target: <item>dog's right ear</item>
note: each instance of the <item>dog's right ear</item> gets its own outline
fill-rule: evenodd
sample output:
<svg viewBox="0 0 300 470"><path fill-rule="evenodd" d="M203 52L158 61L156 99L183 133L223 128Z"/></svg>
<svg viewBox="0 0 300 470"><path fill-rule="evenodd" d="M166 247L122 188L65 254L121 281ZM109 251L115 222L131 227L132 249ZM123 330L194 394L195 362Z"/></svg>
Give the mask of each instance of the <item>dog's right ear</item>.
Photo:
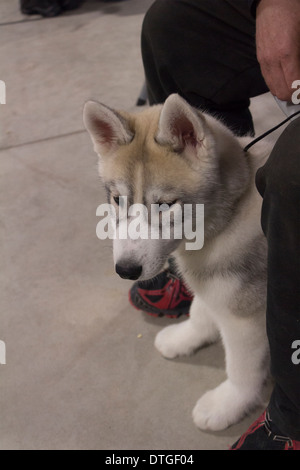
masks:
<svg viewBox="0 0 300 470"><path fill-rule="evenodd" d="M174 149L180 153L182 153L186 150L196 155L203 145L203 142L206 136L205 133L206 128L205 124L205 120L202 114L196 114L195 110L181 97L177 94L172 94L167 99L162 109L160 117L158 133L157 132L156 141L163 145L171 145Z"/></svg>
<svg viewBox="0 0 300 470"><path fill-rule="evenodd" d="M127 121L119 113L100 103L95 101L88 101L84 107L83 118L85 126L90 135L94 145L94 150L99 156L103 156L112 152L120 145L127 144L131 142L134 136L130 130Z"/></svg>

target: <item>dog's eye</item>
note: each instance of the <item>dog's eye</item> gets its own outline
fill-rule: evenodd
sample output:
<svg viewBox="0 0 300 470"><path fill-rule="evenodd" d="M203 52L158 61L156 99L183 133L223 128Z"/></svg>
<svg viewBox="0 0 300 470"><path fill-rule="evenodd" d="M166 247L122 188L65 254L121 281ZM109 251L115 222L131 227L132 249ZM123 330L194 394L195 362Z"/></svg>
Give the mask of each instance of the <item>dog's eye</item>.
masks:
<svg viewBox="0 0 300 470"><path fill-rule="evenodd" d="M124 196L117 195L119 196L113 196L113 200L115 203L115 204L121 208L125 207L126 203L126 197Z"/></svg>

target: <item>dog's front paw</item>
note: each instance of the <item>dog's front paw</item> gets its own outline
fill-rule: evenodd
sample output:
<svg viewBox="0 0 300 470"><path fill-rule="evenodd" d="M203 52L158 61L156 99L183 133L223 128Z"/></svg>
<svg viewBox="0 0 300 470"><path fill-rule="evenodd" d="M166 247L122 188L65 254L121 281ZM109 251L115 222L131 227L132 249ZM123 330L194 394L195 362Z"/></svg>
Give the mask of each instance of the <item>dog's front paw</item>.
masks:
<svg viewBox="0 0 300 470"><path fill-rule="evenodd" d="M190 320L187 320L179 324L168 326L158 333L155 340L155 346L157 349L165 358L172 359L179 356L190 355L199 347L201 343L201 339L199 335L192 325Z"/></svg>
<svg viewBox="0 0 300 470"><path fill-rule="evenodd" d="M203 430L220 431L225 429L241 420L248 411L256 405L258 404L254 398L248 398L247 394L237 388L228 379L215 389L208 392L198 401L193 411L193 419L196 426Z"/></svg>

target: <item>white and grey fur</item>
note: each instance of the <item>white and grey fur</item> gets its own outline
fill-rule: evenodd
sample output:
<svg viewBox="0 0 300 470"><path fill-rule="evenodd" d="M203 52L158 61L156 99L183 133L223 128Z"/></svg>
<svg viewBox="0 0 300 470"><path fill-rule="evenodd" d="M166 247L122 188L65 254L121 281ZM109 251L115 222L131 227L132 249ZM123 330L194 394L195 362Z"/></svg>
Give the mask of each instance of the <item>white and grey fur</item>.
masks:
<svg viewBox="0 0 300 470"><path fill-rule="evenodd" d="M237 422L252 408L261 403L263 386L267 373L268 345L265 326L267 245L260 226L261 198L255 187L255 175L257 170L267 159L270 150L259 144L252 152L244 153L243 148L249 139L238 139L219 121L193 108L177 95L171 95L163 106L154 106L136 115L114 111L96 102L89 102L85 105L84 121L93 141L95 150L99 156L99 172L106 186L109 201L113 203L113 197L127 196L131 204L137 202L149 206L154 203L177 201L181 204L205 204L205 246L196 252L185 250L185 240L114 240L114 261L116 266L126 266L133 272L140 266L139 280L149 279L158 274L171 254L175 257L179 271L194 295L189 319L182 323L172 325L162 330L155 339L155 345L164 357L169 358L191 354L202 346L216 341L221 338L225 351L227 379L223 383L200 398L193 411L194 422L200 429L221 430Z"/></svg>

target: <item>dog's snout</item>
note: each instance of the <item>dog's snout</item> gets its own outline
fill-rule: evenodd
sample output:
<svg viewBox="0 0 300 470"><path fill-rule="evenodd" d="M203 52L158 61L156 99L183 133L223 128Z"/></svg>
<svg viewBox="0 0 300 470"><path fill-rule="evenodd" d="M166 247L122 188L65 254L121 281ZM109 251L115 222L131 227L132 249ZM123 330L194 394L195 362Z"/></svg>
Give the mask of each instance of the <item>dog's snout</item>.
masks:
<svg viewBox="0 0 300 470"><path fill-rule="evenodd" d="M128 263L129 264L116 264L116 272L121 278L131 280L137 280L140 276L142 272L142 266L137 265L133 265Z"/></svg>

